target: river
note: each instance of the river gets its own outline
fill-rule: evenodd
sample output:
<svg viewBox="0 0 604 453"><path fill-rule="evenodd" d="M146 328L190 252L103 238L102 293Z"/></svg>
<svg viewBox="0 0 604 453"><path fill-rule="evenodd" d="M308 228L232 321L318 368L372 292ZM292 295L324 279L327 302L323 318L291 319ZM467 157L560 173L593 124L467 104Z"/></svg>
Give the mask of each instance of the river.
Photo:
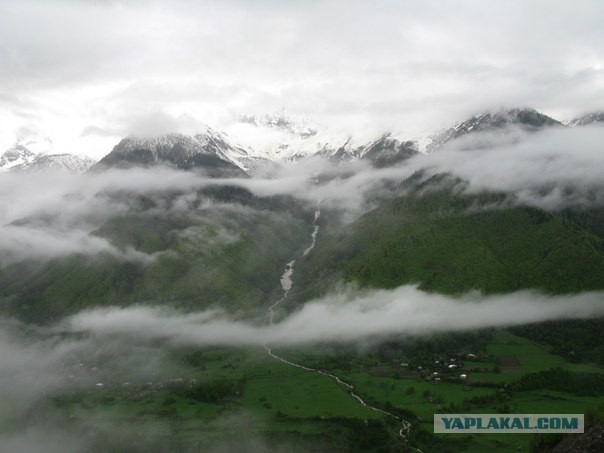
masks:
<svg viewBox="0 0 604 453"><path fill-rule="evenodd" d="M274 353L269 345L265 343L264 348L269 356L287 365L323 375L332 379L345 389L357 402L363 406L397 420L401 425L399 432L400 437L407 443L411 427L411 423L404 419L394 414L369 404L354 392L354 386L346 382L336 375L320 369L312 368L286 359ZM296 260L294 258L286 264L280 280L282 291L282 297L268 307L269 326L273 326L275 311L276 307L282 303L287 299L293 284L292 277L295 269ZM311 244L303 251L303 256L306 256L314 249L320 228L318 224L321 214L319 201L316 208L312 225L313 229L311 236ZM417 452L422 453L419 449L406 445Z"/></svg>

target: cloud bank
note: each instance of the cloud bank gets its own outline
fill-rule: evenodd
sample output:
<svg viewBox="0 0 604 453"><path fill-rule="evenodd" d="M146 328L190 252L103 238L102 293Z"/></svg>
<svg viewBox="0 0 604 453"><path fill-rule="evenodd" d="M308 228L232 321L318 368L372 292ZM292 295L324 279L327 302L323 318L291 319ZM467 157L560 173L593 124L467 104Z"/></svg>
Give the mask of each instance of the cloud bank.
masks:
<svg viewBox="0 0 604 453"><path fill-rule="evenodd" d="M604 202L604 162L601 145L604 141L604 126L578 128L554 128L535 133L512 130L494 133L477 133L451 142L427 156L419 156L406 163L411 170L429 169L431 173L447 172L459 177L468 183L471 192L486 190L507 192L513 194L520 203L526 203L553 210L571 206L602 206Z"/></svg>
<svg viewBox="0 0 604 453"><path fill-rule="evenodd" d="M327 343L365 344L397 337L418 337L440 332L452 332L494 327L503 327L563 319L586 319L604 316L604 292L593 292L562 296L548 296L532 291L525 291L488 297L474 292L456 298L422 292L415 286L406 285L392 290L358 290L350 288L307 303L297 311L277 319L273 325L263 322L243 322L215 310L190 313L146 306L108 307L84 311L63 320L52 326L38 328L0 319L0 397L4 401L33 400L57 389L82 387L90 388L100 381L123 382L131 379L148 381L164 374L162 363L170 360L170 351L184 347L200 348L214 346L236 347L287 346L305 346ZM172 364L168 369L173 373L175 369Z"/></svg>
<svg viewBox="0 0 604 453"><path fill-rule="evenodd" d="M300 345L324 342L355 342L394 335L409 336L427 335L432 333L518 325L558 319L585 319L604 315L604 293L596 292L565 296L545 296L535 292L525 291L496 296L466 295L460 298L422 292L414 286L403 286L393 290L377 290L358 293L349 291L308 302L298 311L267 327L234 321L215 311L187 314L183 314L146 307L118 308L104 308L81 313L67 320L64 329L75 332L85 332L103 337L119 336L150 340L161 340L176 345L207 346L211 345L232 346L261 345L267 343L274 345Z"/></svg>

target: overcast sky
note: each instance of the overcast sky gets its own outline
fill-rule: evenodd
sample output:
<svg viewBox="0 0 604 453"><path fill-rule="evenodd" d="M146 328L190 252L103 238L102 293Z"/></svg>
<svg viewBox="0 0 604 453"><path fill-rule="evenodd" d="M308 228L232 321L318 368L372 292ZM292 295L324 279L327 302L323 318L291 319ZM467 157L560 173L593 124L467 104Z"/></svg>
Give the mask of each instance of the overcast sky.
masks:
<svg viewBox="0 0 604 453"><path fill-rule="evenodd" d="M252 1L237 0L203 1L0 0L0 151L20 139L51 136L56 151L84 153L97 158L108 152L119 138L134 131L192 128L200 122L228 130L240 115L283 111L295 118L308 118L329 128L353 131L392 131L415 136L491 106L529 105L562 119L604 106L604 2L598 0L556 1L359 1Z"/></svg>

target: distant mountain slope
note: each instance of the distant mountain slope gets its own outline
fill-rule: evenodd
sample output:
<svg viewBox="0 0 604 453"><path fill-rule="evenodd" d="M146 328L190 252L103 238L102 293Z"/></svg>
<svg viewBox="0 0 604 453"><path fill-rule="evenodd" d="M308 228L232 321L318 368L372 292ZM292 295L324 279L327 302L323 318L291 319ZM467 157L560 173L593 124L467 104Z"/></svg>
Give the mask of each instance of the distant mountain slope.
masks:
<svg viewBox="0 0 604 453"><path fill-rule="evenodd" d="M95 161L85 156L78 156L71 154L54 154L50 155L41 155L36 157L32 162L25 166L18 167L19 170L34 173L48 171L65 171L73 173L83 173L89 169L95 162Z"/></svg>
<svg viewBox="0 0 604 453"><path fill-rule="evenodd" d="M38 154L32 151L25 145L17 144L4 152L0 158L0 170L7 171L21 171L35 173L49 171L64 171L72 173L83 173L94 164L93 160L85 156L79 156L71 154Z"/></svg>
<svg viewBox="0 0 604 453"><path fill-rule="evenodd" d="M494 112L488 112L476 115L432 137L432 141L428 146L428 151L433 151L446 143L463 136L478 132L493 131L502 130L506 128L515 127L530 131L536 131L547 127L558 126L562 126L562 123L534 109L528 108L517 108L509 110L502 110Z"/></svg>
<svg viewBox="0 0 604 453"><path fill-rule="evenodd" d="M197 199L198 208L178 213L158 213L157 203L166 206L173 202L175 194L156 195L153 199L136 200L136 195L125 197L132 200L133 207L129 212L111 218L92 234L106 239L120 250L134 249L149 255L149 261L127 260L103 252L90 256L76 254L43 262L23 261L0 268L0 311L34 322L48 322L89 307L145 303L179 307L192 310L213 307L250 316L259 311L264 315L267 301L274 297L284 263L295 253L307 245L312 213L293 199L277 197L259 198L242 189L230 187L209 187L200 192L189 194Z"/></svg>
<svg viewBox="0 0 604 453"><path fill-rule="evenodd" d="M594 124L604 124L604 112L596 112L590 113L574 119L567 124L572 127L580 126L584 126Z"/></svg>
<svg viewBox="0 0 604 453"><path fill-rule="evenodd" d="M386 134L373 142L361 148L358 152L359 158L369 160L377 167L383 167L396 164L409 158L419 154L416 143L411 141L402 141L392 138L390 134Z"/></svg>
<svg viewBox="0 0 604 453"><path fill-rule="evenodd" d="M322 149L317 154L333 162L339 163L352 161L360 159L369 161L376 167L383 167L396 164L402 161L419 154L416 143L412 141L402 141L393 137L389 132L381 136L377 139L361 146L353 147L348 140L342 146L337 149Z"/></svg>

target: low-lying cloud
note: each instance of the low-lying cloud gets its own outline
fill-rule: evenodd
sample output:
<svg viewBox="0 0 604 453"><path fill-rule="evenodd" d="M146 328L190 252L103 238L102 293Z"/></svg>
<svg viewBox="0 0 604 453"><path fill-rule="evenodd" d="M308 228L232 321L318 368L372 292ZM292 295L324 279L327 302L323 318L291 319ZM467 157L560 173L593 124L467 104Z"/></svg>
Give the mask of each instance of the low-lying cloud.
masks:
<svg viewBox="0 0 604 453"><path fill-rule="evenodd" d="M177 345L208 346L212 345L231 346L260 345L267 343L275 345L301 345L325 342L354 342L395 335L406 336L427 335L433 333L518 325L558 319L581 319L604 316L604 292L594 292L561 296L547 296L529 290L503 295L487 296L471 293L459 298L423 292L415 286L403 286L393 290L346 291L306 303L301 309L270 326L232 320L222 313L214 311L185 314L148 307L114 308L110 307L83 312L68 319L63 327L71 332L84 332L103 337L122 336L151 340L161 340Z"/></svg>
<svg viewBox="0 0 604 453"><path fill-rule="evenodd" d="M107 378L120 383L131 379L148 381L162 374L162 364L170 360L170 350L186 347L308 346L322 343L362 345L392 338L418 337L440 332L452 332L497 327L505 327L553 320L574 319L587 319L604 316L604 292L589 292L570 295L550 296L531 291L489 296L473 293L455 297L423 292L415 286L407 285L391 290L359 290L351 287L305 304L297 311L277 318L273 325L268 324L268 313L265 321L241 321L215 310L187 313L170 309L145 306L99 308L81 312L48 327L38 328L0 319L0 397L5 401L26 399L31 400L58 389L79 387L90 388Z"/></svg>
<svg viewBox="0 0 604 453"><path fill-rule="evenodd" d="M218 182L199 174L166 168L113 170L97 174L71 175L50 173L36 174L0 174L0 266L27 259L44 260L76 254L91 256L103 253L125 260L151 262L157 255L144 253L127 246L118 246L108 239L97 234L97 230L110 220L117 217L144 211L148 216L195 215L206 222L211 221L211 212L221 210L244 212L243 208L235 203L227 204L214 203L209 200L200 200L196 190ZM140 196L155 202L153 207L140 208ZM166 203L166 194L171 194L170 202Z"/></svg>
<svg viewBox="0 0 604 453"><path fill-rule="evenodd" d="M560 127L533 133L517 130L473 134L451 142L427 156L418 156L407 163L410 169L416 170L427 168L432 173L450 173L467 181L470 192L477 192L485 190L500 191L514 195L518 202L534 205L549 210L554 210L572 206L604 206L604 162L601 145L604 141L604 127L564 128Z"/></svg>
<svg viewBox="0 0 604 453"><path fill-rule="evenodd" d="M67 256L76 254L93 255L104 253L120 259L145 263L151 262L157 254L148 254L135 250L132 246L121 249L115 246L105 239L97 236L91 235L84 231L73 230L45 229L10 225L2 228L2 239L0 243L3 256L1 260L5 263L17 262L24 259L45 260L63 256Z"/></svg>

